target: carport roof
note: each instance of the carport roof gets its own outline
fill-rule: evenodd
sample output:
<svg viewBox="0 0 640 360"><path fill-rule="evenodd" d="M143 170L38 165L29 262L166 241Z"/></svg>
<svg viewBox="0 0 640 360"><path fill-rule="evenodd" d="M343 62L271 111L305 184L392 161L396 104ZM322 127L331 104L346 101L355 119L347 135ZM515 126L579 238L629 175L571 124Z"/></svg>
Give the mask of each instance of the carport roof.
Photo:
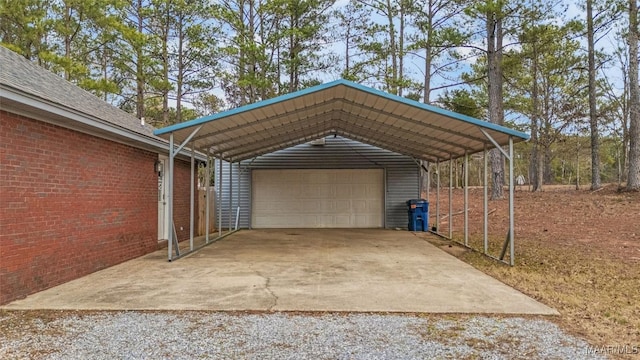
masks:
<svg viewBox="0 0 640 360"><path fill-rule="evenodd" d="M515 142L529 139L528 135L518 131L377 90L345 80L338 80L281 96L156 130L154 134L167 139L173 134L175 143L190 142L187 146L203 152L208 152L228 161L234 162L244 160L330 135L338 135L419 159L432 161L456 158L492 147L496 144L507 145L510 137Z"/></svg>

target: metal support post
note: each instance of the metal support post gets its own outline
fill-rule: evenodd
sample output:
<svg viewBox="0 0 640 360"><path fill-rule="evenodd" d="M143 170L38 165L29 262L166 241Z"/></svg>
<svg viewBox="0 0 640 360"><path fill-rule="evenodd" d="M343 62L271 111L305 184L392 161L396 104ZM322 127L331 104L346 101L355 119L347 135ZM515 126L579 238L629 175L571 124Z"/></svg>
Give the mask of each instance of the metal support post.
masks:
<svg viewBox="0 0 640 360"><path fill-rule="evenodd" d="M430 162L426 162L427 164L427 169L425 173L425 176L427 176L426 187L426 199L428 203L430 201L431 181L431 176L430 169L431 171L431 166Z"/></svg>
<svg viewBox="0 0 640 360"><path fill-rule="evenodd" d="M388 221L387 218L387 213L386 209L388 208L388 201L387 190L383 191L383 200L384 210L385 208L383 215L383 228L387 228ZM383 170L383 189L388 189L387 174L387 170L385 167ZM418 188L418 193L420 193L420 189L419 191L420 185Z"/></svg>
<svg viewBox="0 0 640 360"><path fill-rule="evenodd" d="M436 180L437 184L436 193L436 220L435 222L436 232L440 231L439 223L440 219L440 160L438 159L436 163Z"/></svg>
<svg viewBox="0 0 640 360"><path fill-rule="evenodd" d="M453 159L451 154L450 153L449 162L449 220L449 239L452 239L453 221L452 212L453 214L453 200L452 202L453 194Z"/></svg>
<svg viewBox="0 0 640 360"><path fill-rule="evenodd" d="M464 209L464 242L465 246L468 246L468 173L469 175L468 166L469 162L468 161L468 154L465 150L464 167L464 206L463 211Z"/></svg>
<svg viewBox="0 0 640 360"><path fill-rule="evenodd" d="M233 226L233 215L232 217L233 209L233 181L232 177L233 169L233 164L232 162L228 162L229 174L228 181L229 179L229 187L228 208L228 231L232 231Z"/></svg>
<svg viewBox="0 0 640 360"><path fill-rule="evenodd" d="M193 143L192 142L191 151L191 161L190 194L190 251L192 251L194 247L194 220L195 214L194 216L195 198L195 159L194 157L195 151L193 147Z"/></svg>
<svg viewBox="0 0 640 360"><path fill-rule="evenodd" d="M204 179L205 183L205 199L206 203L205 208L205 218L206 216L205 223L205 243L209 244L210 222L210 192L211 170L211 157L209 151L207 151L206 174Z"/></svg>
<svg viewBox="0 0 640 360"><path fill-rule="evenodd" d="M239 226L239 221L241 204L242 186L242 175L241 162L238 162L238 189L237 194L238 192L237 199L237 208L236 223L235 230L237 230Z"/></svg>
<svg viewBox="0 0 640 360"><path fill-rule="evenodd" d="M513 139L510 135L509 140L509 227L510 249L510 265L514 267L515 261L515 249L514 245L515 241L514 234L514 225L515 221L514 216L514 154Z"/></svg>
<svg viewBox="0 0 640 360"><path fill-rule="evenodd" d="M221 154L218 159L219 163L218 174L219 172L218 191L219 199L217 199L218 206L218 224L219 236L222 236L222 207L223 205L222 200L223 198L222 193L223 189L222 182L222 161Z"/></svg>
<svg viewBox="0 0 640 360"><path fill-rule="evenodd" d="M200 130L203 126L199 126L192 131L190 135L186 138L182 144L175 148L174 137L173 131L169 137L169 168L168 191L169 195L168 208L168 220L170 223L171 227L168 238L168 260L172 261L172 251L171 247L175 245L176 255L180 255L178 243L178 239L173 218L173 198L174 176L174 158L191 140ZM192 147L192 194L193 192L193 173L194 151ZM193 222L193 214L191 218ZM193 195L192 200L193 202Z"/></svg>
<svg viewBox="0 0 640 360"><path fill-rule="evenodd" d="M174 238L173 213L173 187L174 165L174 137L173 133L170 133L169 146L169 175L167 179L168 205L168 219L165 220L169 222L170 226L168 237L167 250L168 248L168 260L171 261L172 257L172 250L173 242L178 240Z"/></svg>
<svg viewBox="0 0 640 360"><path fill-rule="evenodd" d="M239 222L240 207L238 206L236 210L236 215L234 229L233 229L234 231L238 230Z"/></svg>
<svg viewBox="0 0 640 360"><path fill-rule="evenodd" d="M484 214L483 237L483 244L484 254L488 254L488 158L487 145L485 142L484 149L484 155L483 182L483 204Z"/></svg>

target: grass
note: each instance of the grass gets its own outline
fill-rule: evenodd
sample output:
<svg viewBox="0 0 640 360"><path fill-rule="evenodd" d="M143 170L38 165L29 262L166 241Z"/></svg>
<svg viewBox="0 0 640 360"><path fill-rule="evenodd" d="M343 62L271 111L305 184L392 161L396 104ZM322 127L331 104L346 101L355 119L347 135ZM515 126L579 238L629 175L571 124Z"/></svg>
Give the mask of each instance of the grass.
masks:
<svg viewBox="0 0 640 360"><path fill-rule="evenodd" d="M555 320L562 328L573 334L586 338L591 344L599 346L640 346L640 265L636 262L628 262L613 258L587 247L570 247L548 242L520 240L517 247L515 267L501 265L477 252L454 250L450 252L484 272L536 299L558 310L562 315ZM442 246L442 241L437 239L437 244Z"/></svg>

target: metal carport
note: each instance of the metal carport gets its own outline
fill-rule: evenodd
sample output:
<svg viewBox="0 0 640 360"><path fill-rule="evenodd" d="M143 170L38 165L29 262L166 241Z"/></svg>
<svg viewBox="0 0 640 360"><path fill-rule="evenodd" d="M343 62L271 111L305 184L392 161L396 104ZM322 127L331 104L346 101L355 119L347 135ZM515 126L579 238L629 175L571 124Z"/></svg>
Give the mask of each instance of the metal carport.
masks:
<svg viewBox="0 0 640 360"><path fill-rule="evenodd" d="M404 98L344 80L338 80L267 100L156 130L154 134L169 140L169 220L173 215L173 159L180 150L187 148L194 152L198 151L230 163L241 161L330 135L338 135L390 150L416 159L436 163L439 182L439 163L464 157L466 163L469 155L497 147L509 161L509 222L510 264L514 263L514 228L513 143L529 139L528 134ZM468 171L465 165L464 245L467 245L468 231L467 189ZM487 248L487 195L486 172L487 163L485 159L484 235L485 253ZM178 244L174 234L170 231L168 251L169 261L175 257L172 248ZM439 183L436 196L436 214L439 214ZM451 221L449 222L449 239L452 235ZM191 250L193 250L193 229L191 235ZM450 185L449 194L451 199L453 189ZM508 146L508 151L503 150L501 146ZM210 243L208 233L205 243ZM192 203L194 195L192 188Z"/></svg>

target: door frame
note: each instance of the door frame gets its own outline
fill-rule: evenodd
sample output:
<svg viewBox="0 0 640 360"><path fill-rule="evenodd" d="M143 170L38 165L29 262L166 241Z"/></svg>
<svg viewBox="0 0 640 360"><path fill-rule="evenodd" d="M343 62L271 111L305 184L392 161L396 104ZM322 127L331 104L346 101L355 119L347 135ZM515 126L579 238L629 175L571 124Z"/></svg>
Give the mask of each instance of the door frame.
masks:
<svg viewBox="0 0 640 360"><path fill-rule="evenodd" d="M169 208L167 202L167 182L166 180L168 176L168 156L159 154L157 160L162 166L162 172L157 174L158 190L158 233L157 240L167 240L169 232Z"/></svg>

